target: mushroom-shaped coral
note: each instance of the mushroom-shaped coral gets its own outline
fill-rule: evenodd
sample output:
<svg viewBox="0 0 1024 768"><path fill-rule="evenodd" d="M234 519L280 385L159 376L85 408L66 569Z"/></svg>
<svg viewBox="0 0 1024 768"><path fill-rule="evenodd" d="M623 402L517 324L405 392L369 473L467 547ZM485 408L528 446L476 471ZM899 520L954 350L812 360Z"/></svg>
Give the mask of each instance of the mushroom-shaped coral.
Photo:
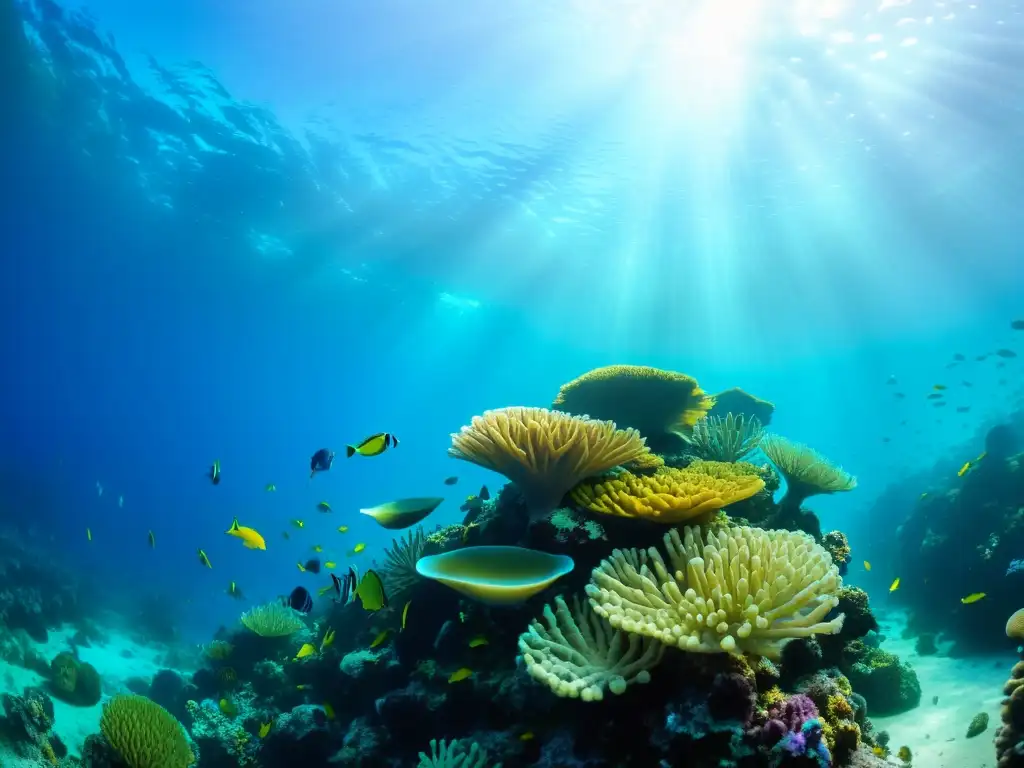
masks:
<svg viewBox="0 0 1024 768"><path fill-rule="evenodd" d="M685 527L683 540L675 528L663 537L670 563L668 567L657 550L616 550L594 570L587 591L592 607L616 629L652 637L685 650L704 653L739 652L778 658L786 640L818 634L834 634L842 629L843 615L824 620L837 603L842 580L828 553L804 533L739 527L709 531L702 545L699 527Z"/></svg>
<svg viewBox="0 0 1024 768"><path fill-rule="evenodd" d="M735 387L711 396L715 404L707 416L712 417L723 417L730 413L736 416L743 416L748 419L756 419L762 426L766 426L770 423L775 407L773 403L759 398L746 392L742 388Z"/></svg>
<svg viewBox="0 0 1024 768"><path fill-rule="evenodd" d="M692 450L703 459L725 462L736 462L757 448L763 434L762 425L756 417L748 417L729 413L724 416L709 416L697 423L688 439Z"/></svg>
<svg viewBox="0 0 1024 768"><path fill-rule="evenodd" d="M714 401L703 392L694 378L685 374L647 366L615 365L595 369L562 386L552 408L573 413L586 413L595 418L610 419L621 426L637 429L655 448L675 447L680 441L679 435L685 435L711 408Z"/></svg>
<svg viewBox="0 0 1024 768"><path fill-rule="evenodd" d="M257 606L242 614L240 621L249 630L262 637L281 637L293 634L304 626L300 614L289 608L276 603L270 603L263 605Z"/></svg>
<svg viewBox="0 0 1024 768"><path fill-rule="evenodd" d="M129 768L186 768L194 762L194 757L181 724L161 706L143 696L119 694L109 700L104 706L100 724L101 733Z"/></svg>
<svg viewBox="0 0 1024 768"><path fill-rule="evenodd" d="M763 436L759 446L785 478L787 489L781 503L786 506L799 507L804 500L812 495L829 494L854 490L857 484L856 478L831 462L807 446L790 441L777 435L772 434Z"/></svg>
<svg viewBox="0 0 1024 768"><path fill-rule="evenodd" d="M422 558L415 565L420 576L436 580L475 600L492 605L509 605L521 603L573 570L574 562L570 557L513 546L477 546L464 548Z"/></svg>
<svg viewBox="0 0 1024 768"><path fill-rule="evenodd" d="M541 408L511 407L487 411L453 436L449 456L468 461L504 475L520 489L535 518L548 514L557 507L566 493L581 480L638 459L649 452L641 435L634 429L618 429L612 421L599 421Z"/></svg>
<svg viewBox="0 0 1024 768"><path fill-rule="evenodd" d="M571 491L572 499L579 505L597 513L634 518L642 518L665 524L674 524L685 521L700 521L728 505L752 497L765 487L756 467L748 464L696 461L684 469L664 467L651 475L636 475L627 471L594 483L583 482Z"/></svg>
<svg viewBox="0 0 1024 768"><path fill-rule="evenodd" d="M603 698L605 687L615 694L623 694L630 683L649 683L651 670L660 660L665 647L651 639L614 630L588 607L582 606L578 598L574 597L572 612L561 596L555 599L555 609L545 605L542 622L535 619L517 643L529 673L559 696L595 701Z"/></svg>

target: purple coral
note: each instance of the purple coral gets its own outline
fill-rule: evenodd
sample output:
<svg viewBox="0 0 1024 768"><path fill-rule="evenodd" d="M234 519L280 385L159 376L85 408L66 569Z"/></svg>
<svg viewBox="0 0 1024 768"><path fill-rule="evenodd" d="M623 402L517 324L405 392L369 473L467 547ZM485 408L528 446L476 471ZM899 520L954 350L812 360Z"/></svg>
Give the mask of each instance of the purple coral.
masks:
<svg viewBox="0 0 1024 768"><path fill-rule="evenodd" d="M761 730L761 740L767 746L774 746L790 734L795 738L801 735L802 729L806 723L818 717L818 711L813 701L807 696L803 694L794 694L779 704L771 706L768 711L768 720Z"/></svg>
<svg viewBox="0 0 1024 768"><path fill-rule="evenodd" d="M831 764L831 756L827 747L822 738L823 733L821 722L816 718L805 721L799 730L788 733L775 747L773 751L778 759L774 763L774 765L784 764L787 756L812 758L822 768L828 768Z"/></svg>

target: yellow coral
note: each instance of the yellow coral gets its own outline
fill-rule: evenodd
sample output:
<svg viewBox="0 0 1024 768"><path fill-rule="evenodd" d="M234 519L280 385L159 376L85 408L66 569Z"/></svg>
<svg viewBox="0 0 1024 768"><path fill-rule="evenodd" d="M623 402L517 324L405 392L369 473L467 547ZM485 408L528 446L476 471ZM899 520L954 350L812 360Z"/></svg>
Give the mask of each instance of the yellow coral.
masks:
<svg viewBox="0 0 1024 768"><path fill-rule="evenodd" d="M242 614L240 620L243 625L256 634L265 637L279 637L291 635L304 626L299 614L291 609L276 603L269 603L261 606L257 606Z"/></svg>
<svg viewBox="0 0 1024 768"><path fill-rule="evenodd" d="M100 724L101 732L106 740L130 768L186 768L194 762L194 757L181 724L161 706L145 697L136 695L118 694L111 698L104 706Z"/></svg>
<svg viewBox="0 0 1024 768"><path fill-rule="evenodd" d="M787 489L783 502L797 506L810 495L829 494L853 490L857 484L856 478L835 465L809 447L772 434L763 436L759 446L785 478Z"/></svg>
<svg viewBox="0 0 1024 768"><path fill-rule="evenodd" d="M540 408L511 407L487 412L472 419L472 423L453 435L449 455L503 474L521 490L535 516L544 515L556 508L563 497L572 487L585 478L637 459L648 452L644 440L635 429L621 430L611 421L599 421Z"/></svg>
<svg viewBox="0 0 1024 768"><path fill-rule="evenodd" d="M826 705L824 717L830 721L853 719L854 715L853 709L850 703L846 697L840 693L829 695Z"/></svg>
<svg viewBox="0 0 1024 768"><path fill-rule="evenodd" d="M774 706L778 706L783 704L787 698L787 696L778 685L774 685L759 696L758 703L761 708L767 710Z"/></svg>
<svg viewBox="0 0 1024 768"><path fill-rule="evenodd" d="M40 747L40 751L45 760L53 766L59 765L59 760L56 755L53 747L49 741L43 741Z"/></svg>
<svg viewBox="0 0 1024 768"><path fill-rule="evenodd" d="M667 434L686 433L713 407L714 400L706 395L692 376L647 366L614 365L595 369L562 386L553 404L554 408L574 413L589 414L594 418L609 419L624 427L632 427L651 440Z"/></svg>
<svg viewBox="0 0 1024 768"><path fill-rule="evenodd" d="M683 540L675 528L663 537L670 561L667 567L658 550L616 550L593 571L591 583L586 588L592 607L616 629L656 638L663 643L694 652L739 652L778 658L784 643L791 638L840 632L843 614L825 622L825 618L838 603L837 593L843 583L828 553L807 534L788 531L770 531L741 527L709 531L703 545L698 527L685 527Z"/></svg>
<svg viewBox="0 0 1024 768"><path fill-rule="evenodd" d="M637 475L625 472L596 483L582 483L571 490L571 496L577 504L597 513L634 518L643 518L662 523L671 524L704 518L728 505L753 496L764 488L764 484L755 467L741 463L733 464L714 462L696 461L686 468L680 469L664 467L652 475Z"/></svg>

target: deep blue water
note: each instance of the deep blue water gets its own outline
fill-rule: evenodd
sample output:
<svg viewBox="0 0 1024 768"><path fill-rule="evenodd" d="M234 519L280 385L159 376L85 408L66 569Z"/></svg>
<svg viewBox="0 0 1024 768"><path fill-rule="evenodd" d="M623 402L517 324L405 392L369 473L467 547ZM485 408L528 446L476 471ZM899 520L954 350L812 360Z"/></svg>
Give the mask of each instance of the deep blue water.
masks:
<svg viewBox="0 0 1024 768"><path fill-rule="evenodd" d="M173 595L183 627L200 637L239 610L223 591L233 579L256 601L314 581L294 567L319 543L341 563L355 542L367 542L366 563L392 538L355 510L397 497L442 494L450 498L430 522L456 523L464 496L500 478L446 458L449 434L489 407L550 404L560 384L595 366L623 361L691 372L709 392L737 385L777 403L774 430L817 449L859 476L859 490L815 505L862 543L881 532L861 515L891 483L936 465L955 466L979 451L979 436L1021 397L1020 358L1001 368L973 356L1004 346L1024 351L1008 322L1022 314L1024 271L1015 216L1021 205L1021 19L1012 4L953 4L943 9L849 7L814 38L781 12L723 38L740 53L704 52L678 13L654 4L639 22L623 4L554 3L541 12L516 4L323 3L136 3L92 2L94 22L49 3L16 4L39 47L5 53L3 141L0 300L0 503L4 519L51 548L60 564L95 581L99 599L116 606L142 595ZM339 459L331 473L308 480L309 456L383 430L397 434L402 445L377 459ZM234 516L265 534L268 552L251 552L223 533ZM971 412L938 416L923 394L942 381ZM203 475L214 458L223 462L223 483L214 488ZM280 537L293 517L308 522L300 536ZM215 568L200 568L196 548L207 551ZM336 510L324 516L313 508L323 498ZM908 399L894 400L890 374ZM680 43L656 36L676 28ZM947 369L956 352L969 361Z"/></svg>

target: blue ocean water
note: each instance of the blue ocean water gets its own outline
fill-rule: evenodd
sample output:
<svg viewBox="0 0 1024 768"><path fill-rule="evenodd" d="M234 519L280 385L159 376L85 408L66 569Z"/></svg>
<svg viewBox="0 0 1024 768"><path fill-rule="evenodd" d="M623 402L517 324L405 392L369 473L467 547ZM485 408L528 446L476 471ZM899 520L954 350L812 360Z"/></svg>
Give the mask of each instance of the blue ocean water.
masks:
<svg viewBox="0 0 1024 768"><path fill-rule="evenodd" d="M895 528L905 515L883 504L892 493L906 504L984 449L984 435L1022 405L1021 358L976 357L1024 347L1010 321L1024 316L1024 264L1019 239L1024 18L1013 2L676 3L566 0L550 3L166 2L2 0L2 171L0 307L0 505L4 523L88 585L96 605L130 615L155 605L191 643L203 642L240 612L225 590L235 581L252 604L325 582L295 568L321 546L323 559L369 567L393 537L357 510L405 496L446 496L430 523L459 524L466 495L504 484L501 476L446 456L451 434L487 408L549 405L562 384L595 367L620 363L651 365L694 375L707 393L738 386L776 404L772 430L813 447L858 477L857 491L814 499L825 529L843 527L860 559L891 559ZM401 440L381 457L345 459L343 447L384 430ZM224 533L235 517L267 538L267 552L252 552ZM322 446L339 452L333 470L309 479L309 457ZM885 598L891 572L856 576ZM946 385L950 407L939 411L925 395ZM222 463L223 481L214 487L205 476L214 459Z"/></svg>

